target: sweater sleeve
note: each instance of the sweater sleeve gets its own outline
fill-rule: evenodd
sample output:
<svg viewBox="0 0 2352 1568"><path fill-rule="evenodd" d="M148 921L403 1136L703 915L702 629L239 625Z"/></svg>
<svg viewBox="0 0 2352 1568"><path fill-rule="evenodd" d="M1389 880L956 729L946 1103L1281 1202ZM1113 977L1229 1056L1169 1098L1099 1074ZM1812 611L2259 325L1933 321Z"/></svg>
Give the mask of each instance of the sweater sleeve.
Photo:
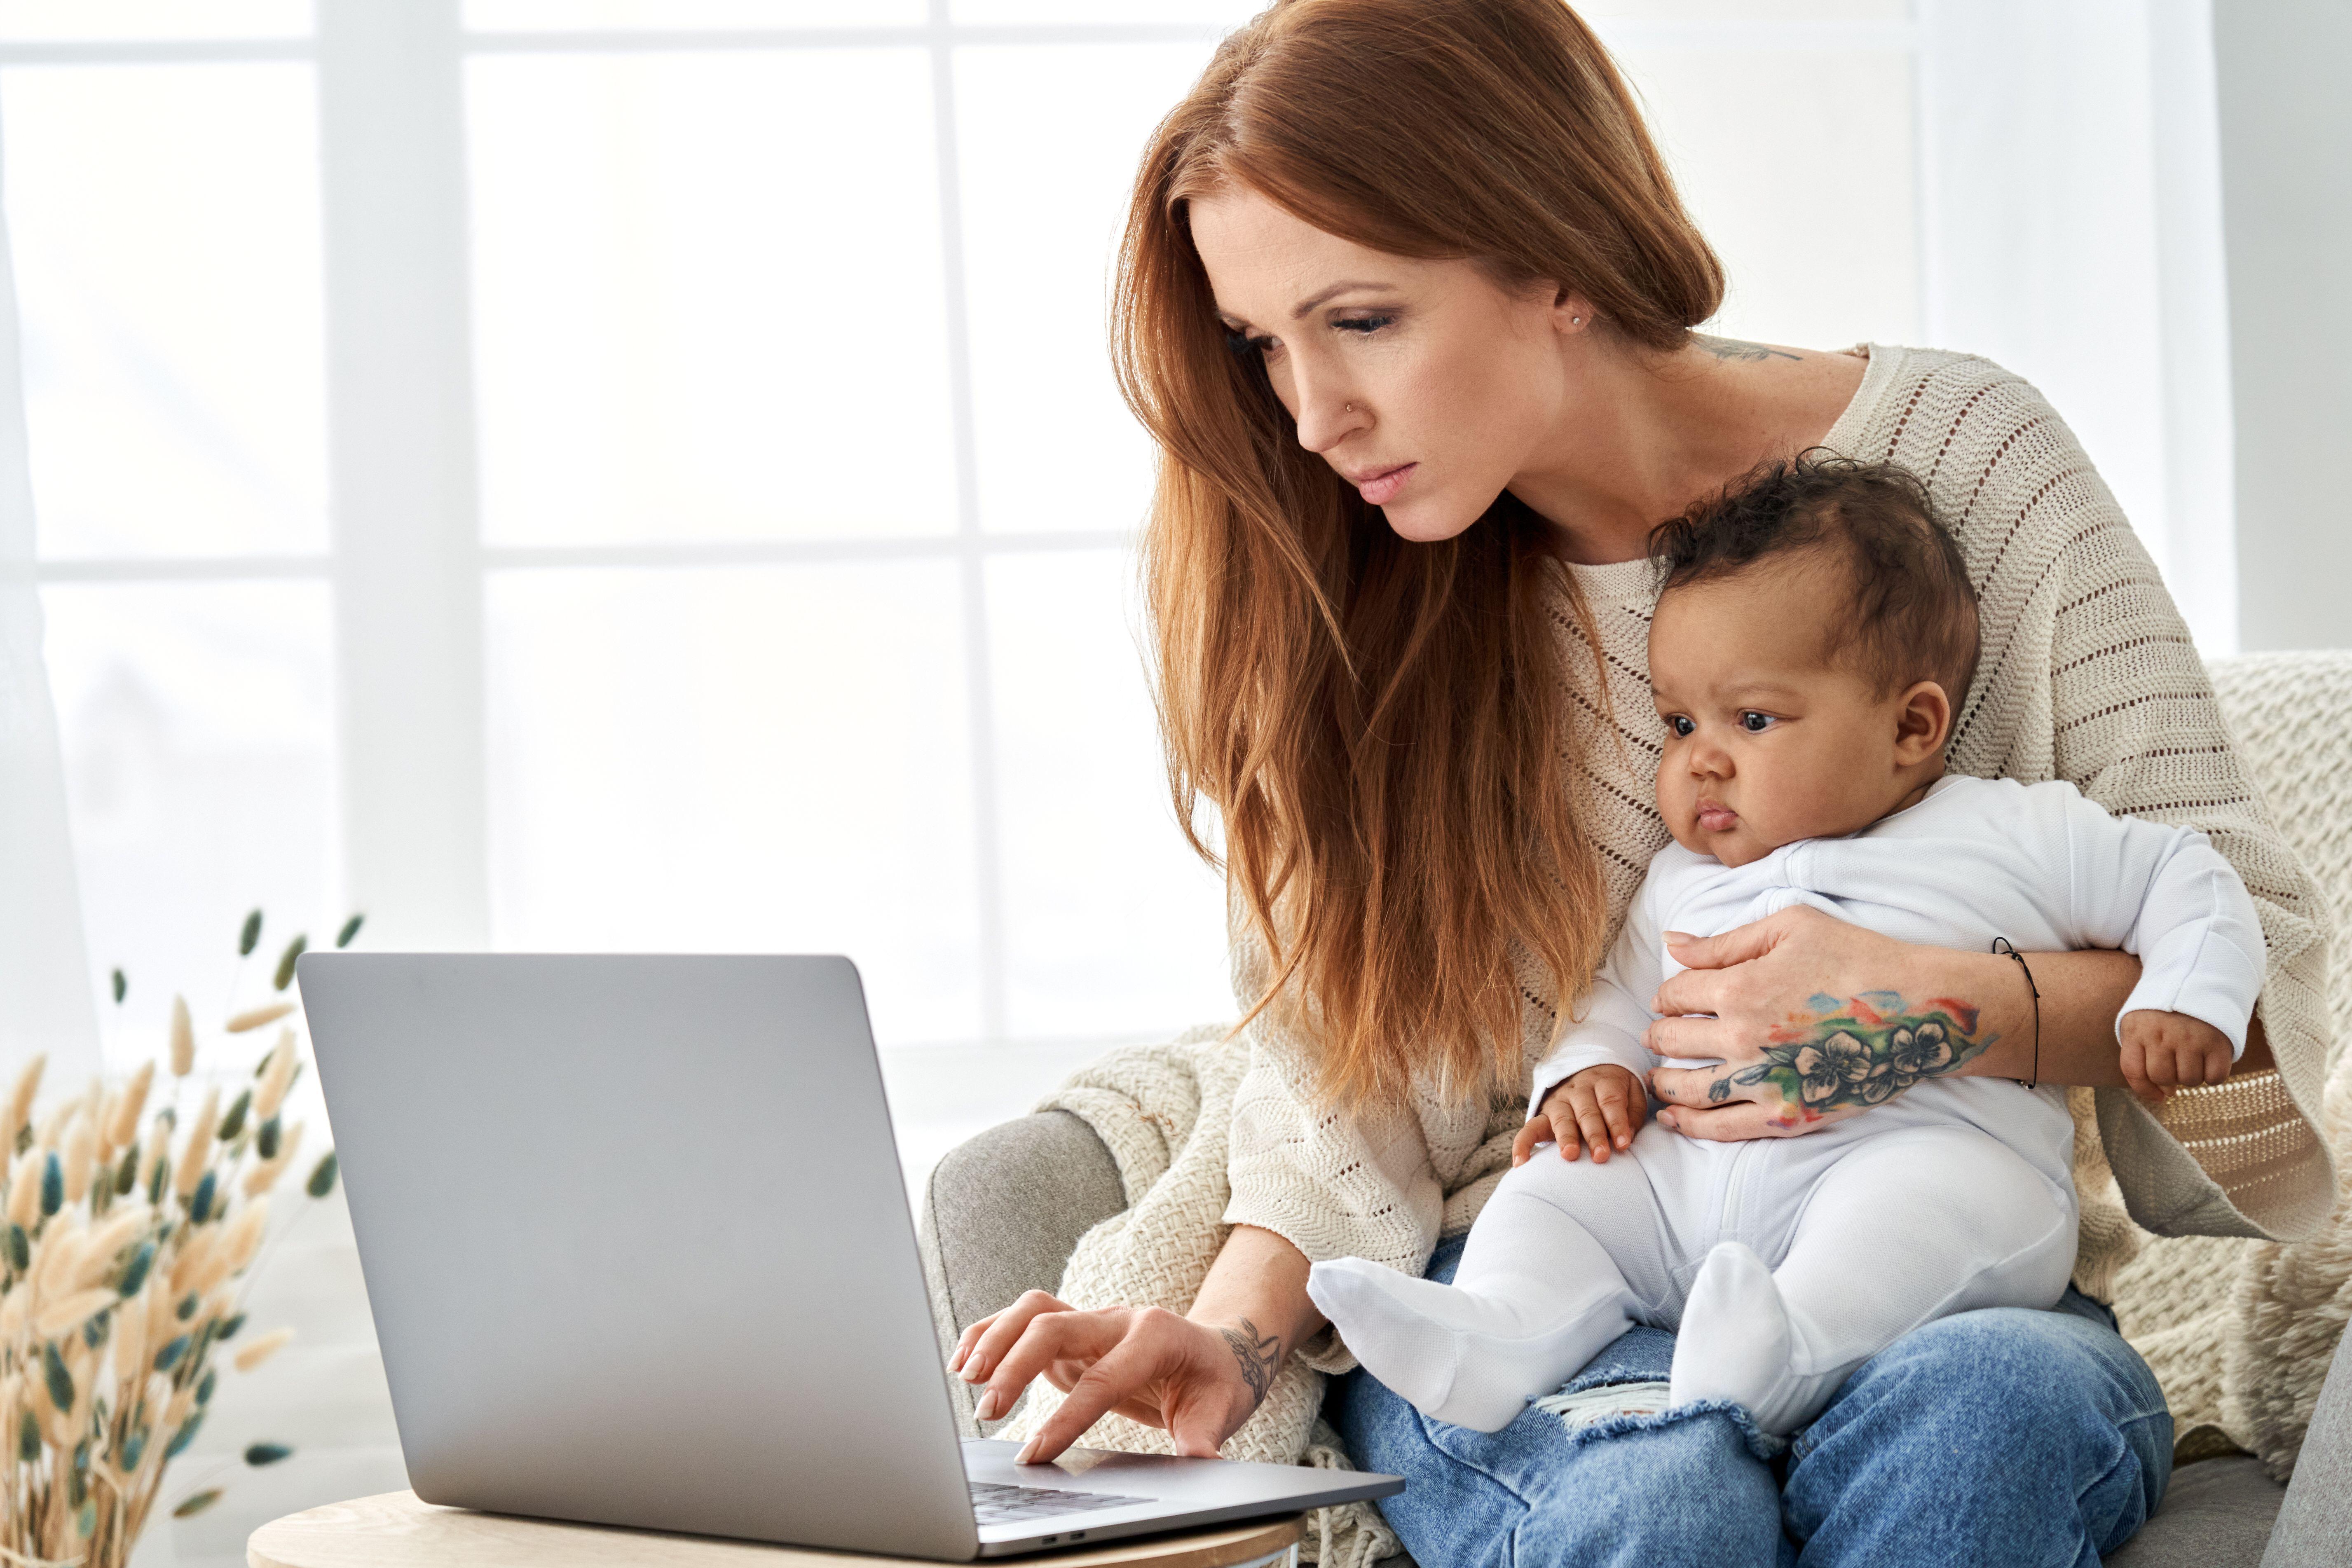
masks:
<svg viewBox="0 0 2352 1568"><path fill-rule="evenodd" d="M1283 1236L1313 1262L1343 1256L1362 1257L1418 1276L1434 1248L1443 1218L1444 1196L1419 1117L1411 1104L1371 1104L1347 1110L1319 1103L1313 1080L1312 1057L1271 1007L1249 1025L1250 1064L1234 1098L1228 1162L1230 1190L1224 1223L1259 1227ZM1255 1004L1271 968L1263 940L1237 918L1232 939L1235 995L1244 1009Z"/></svg>
<svg viewBox="0 0 2352 1568"><path fill-rule="evenodd" d="M2019 617L2048 637L2018 636L2002 655L2015 661L2039 652L2049 663L2021 681L2048 686L2051 770L2112 813L2198 831L2231 867L2252 896L2265 951L2259 1011L2278 1072L2175 1094L2154 1114L2120 1088L2096 1092L2100 1137L2134 1219L2158 1233L2296 1238L2315 1230L2333 1206L2334 1166L2319 1130L2328 1043L2326 908L2311 878L2284 842L2244 773L2192 639L2149 558L2082 450L2048 406L2030 392L2014 449L2039 448L2032 482L2000 485L2018 500L1999 549L2016 557L2006 572L2032 597ZM2014 591L1988 595L1989 605L2008 613ZM2031 749L2021 734L2011 746L2023 758ZM1980 680L1971 702L1990 700Z"/></svg>
<svg viewBox="0 0 2352 1568"><path fill-rule="evenodd" d="M2090 944L2133 953L2141 958L2142 973L2117 1018L2118 1038L2124 1015L2145 1009L2179 1013L2201 1019L2230 1038L2233 1058L2243 1054L2247 1028L2263 984L2264 951L2258 914L2237 873L2198 830L2111 815L2075 791L2055 784L2042 788L2064 790L2065 853L2074 907L2074 928Z"/></svg>

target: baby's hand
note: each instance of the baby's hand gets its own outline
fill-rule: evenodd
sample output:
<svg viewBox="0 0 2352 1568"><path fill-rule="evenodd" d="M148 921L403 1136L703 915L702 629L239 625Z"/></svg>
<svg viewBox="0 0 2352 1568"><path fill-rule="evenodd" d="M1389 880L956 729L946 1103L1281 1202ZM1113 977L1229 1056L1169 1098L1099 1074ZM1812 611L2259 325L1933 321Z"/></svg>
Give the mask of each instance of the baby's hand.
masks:
<svg viewBox="0 0 2352 1568"><path fill-rule="evenodd" d="M1549 1139L1557 1145L1560 1157L1571 1161L1579 1157L1580 1146L1590 1145L1595 1163L1606 1163L1612 1149L1626 1149L1647 1115L1647 1090L1641 1077L1620 1065L1603 1064L1583 1070L1556 1085L1515 1139L1511 1156L1514 1166L1526 1163L1540 1143Z"/></svg>
<svg viewBox="0 0 2352 1568"><path fill-rule="evenodd" d="M2222 1082L2233 1064L2230 1039L2210 1023L2184 1014L2142 1009L2126 1014L2120 1022L2121 1068L2132 1093L2152 1107L2161 1105L2175 1088Z"/></svg>

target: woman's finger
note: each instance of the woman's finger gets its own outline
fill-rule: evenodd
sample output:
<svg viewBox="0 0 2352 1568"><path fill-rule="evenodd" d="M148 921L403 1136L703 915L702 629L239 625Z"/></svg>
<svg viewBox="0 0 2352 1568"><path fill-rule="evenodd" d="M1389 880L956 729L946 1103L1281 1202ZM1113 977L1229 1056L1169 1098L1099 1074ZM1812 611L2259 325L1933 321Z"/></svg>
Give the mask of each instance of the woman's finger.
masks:
<svg viewBox="0 0 2352 1568"><path fill-rule="evenodd" d="M1670 1016L1718 1014L1727 1006L1734 985L1734 977L1721 971L1703 968L1681 970L1662 983L1652 999L1651 1012Z"/></svg>
<svg viewBox="0 0 2352 1568"><path fill-rule="evenodd" d="M961 1332L948 1364L950 1372L960 1372L975 1343L994 1322L997 1315L992 1313L970 1324Z"/></svg>
<svg viewBox="0 0 2352 1568"><path fill-rule="evenodd" d="M1651 1073L1651 1090L1658 1098L1670 1103L1705 1109L1723 1103L1735 1096L1744 1099L1736 1086L1726 1089L1722 1101L1712 1098L1716 1082L1730 1078L1738 1069L1727 1066L1716 1068L1684 1069L1659 1067Z"/></svg>
<svg viewBox="0 0 2352 1568"><path fill-rule="evenodd" d="M1664 1017L1653 1019L1645 1031L1644 1043L1654 1055L1666 1058L1730 1061L1742 1050L1740 1034L1736 1027L1718 1019L1696 1017ZM1749 1058L1759 1053L1750 1049L1741 1053Z"/></svg>
<svg viewBox="0 0 2352 1568"><path fill-rule="evenodd" d="M1066 1309L1033 1316L1023 1333L987 1376L987 1387L976 1402L975 1413L981 1420L995 1420L1013 1408L1031 1381L1061 1362L1088 1366L1117 1344L1131 1314L1120 1309L1089 1312Z"/></svg>
<svg viewBox="0 0 2352 1568"><path fill-rule="evenodd" d="M957 1372L968 1383L979 1383L990 1375L1007 1350L1019 1340L1031 1321L1043 1313L1067 1311L1066 1305L1042 1290L1032 1290L1017 1299L1014 1303L968 1329L969 1345L960 1344Z"/></svg>
<svg viewBox="0 0 2352 1568"><path fill-rule="evenodd" d="M1171 1346L1160 1342L1167 1325L1153 1323L1150 1313L1128 1313L1120 1333L1070 1386L1064 1400L1038 1427L1015 1459L1021 1463L1045 1463L1059 1456L1104 1415L1127 1403L1161 1371Z"/></svg>
<svg viewBox="0 0 2352 1568"><path fill-rule="evenodd" d="M1779 914L1712 936L1701 937L1680 932L1664 933L1664 940L1675 959L1690 969L1713 970L1752 960L1770 951L1783 936L1788 922Z"/></svg>
<svg viewBox="0 0 2352 1568"><path fill-rule="evenodd" d="M1790 1130L1776 1124L1763 1107L1751 1102L1740 1102L1710 1109L1695 1109L1679 1105L1661 1113L1661 1122L1686 1136L1706 1141L1735 1142L1784 1134Z"/></svg>

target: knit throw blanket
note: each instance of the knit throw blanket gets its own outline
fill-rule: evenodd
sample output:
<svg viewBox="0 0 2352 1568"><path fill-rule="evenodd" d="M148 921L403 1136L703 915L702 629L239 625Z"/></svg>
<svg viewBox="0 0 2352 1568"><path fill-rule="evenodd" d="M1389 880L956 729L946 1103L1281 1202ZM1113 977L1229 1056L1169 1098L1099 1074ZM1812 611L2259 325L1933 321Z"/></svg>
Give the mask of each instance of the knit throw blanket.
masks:
<svg viewBox="0 0 2352 1568"><path fill-rule="evenodd" d="M1181 1313L1189 1310L1226 1237L1228 1134L1234 1094L1248 1062L1245 1046L1223 1046L1222 1027L1192 1030L1174 1044L1118 1049L1078 1073L1038 1108L1066 1110L1082 1118L1102 1140L1117 1162L1129 1207L1085 1234L1072 1253L1058 1294L1074 1307L1155 1306ZM1228 1458L1355 1469L1332 1429L1318 1416L1325 1376L1297 1355L1286 1361L1260 1408L1220 1450ZM1402 1549L1374 1508L1356 1502L1315 1512L1300 1556L1331 1568L1363 1568ZM1100 1419L1080 1440L1086 1446L1119 1451L1165 1453L1173 1451L1167 1432L1114 1415ZM1060 1400L1059 1393L1041 1379L999 1437L1025 1438Z"/></svg>

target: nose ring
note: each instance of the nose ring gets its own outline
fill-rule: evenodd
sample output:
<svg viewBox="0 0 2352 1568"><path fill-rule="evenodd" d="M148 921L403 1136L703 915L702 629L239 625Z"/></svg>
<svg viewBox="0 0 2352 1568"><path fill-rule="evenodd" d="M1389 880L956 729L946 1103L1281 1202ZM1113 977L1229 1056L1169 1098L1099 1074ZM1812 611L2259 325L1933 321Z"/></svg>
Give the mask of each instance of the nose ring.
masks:
<svg viewBox="0 0 2352 1568"><path fill-rule="evenodd" d="M1355 410L1355 405L1351 402L1348 402L1345 406L1346 412L1353 413Z"/></svg>

